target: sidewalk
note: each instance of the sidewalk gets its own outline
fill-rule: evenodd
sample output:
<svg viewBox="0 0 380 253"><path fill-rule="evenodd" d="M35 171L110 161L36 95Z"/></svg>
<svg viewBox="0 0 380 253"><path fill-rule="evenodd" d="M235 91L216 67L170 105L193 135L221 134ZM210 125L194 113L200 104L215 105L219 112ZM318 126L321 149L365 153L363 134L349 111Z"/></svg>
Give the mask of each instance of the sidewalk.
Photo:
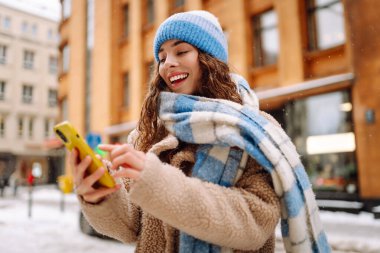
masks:
<svg viewBox="0 0 380 253"><path fill-rule="evenodd" d="M32 217L28 219L28 199L27 188L21 187L17 198L13 197L8 187L5 198L0 198L0 241L7 241L7 245L0 245L0 252L15 253L21 253L26 251L30 253L46 253L84 252L99 253L106 252L120 253L133 252L135 248L131 245L127 245L84 235L79 228L79 206L75 194L69 194L65 196L65 212L60 211L61 193L53 186L35 187L33 195L33 208ZM320 211L321 218L329 241L334 253L380 253L380 219L375 219L373 214L367 213L354 214L339 212ZM279 226L276 231L276 253L284 253Z"/></svg>
<svg viewBox="0 0 380 253"><path fill-rule="evenodd" d="M380 219L375 219L373 214L364 212L357 215L343 212L336 212L320 211L321 219L330 244L333 250L333 253L380 253ZM285 252L281 237L280 227L277 227L276 234L276 253Z"/></svg>

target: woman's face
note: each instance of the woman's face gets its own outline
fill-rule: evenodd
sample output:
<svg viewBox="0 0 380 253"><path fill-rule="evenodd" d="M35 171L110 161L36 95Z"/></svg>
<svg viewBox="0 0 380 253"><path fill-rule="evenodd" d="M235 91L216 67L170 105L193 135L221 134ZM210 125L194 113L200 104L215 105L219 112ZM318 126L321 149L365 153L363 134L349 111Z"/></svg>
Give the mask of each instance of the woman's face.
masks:
<svg viewBox="0 0 380 253"><path fill-rule="evenodd" d="M200 84L201 75L201 71L198 56L199 54L197 48L185 42L178 40L169 40L163 43L159 51L159 73L169 88L172 92L190 95L196 93Z"/></svg>

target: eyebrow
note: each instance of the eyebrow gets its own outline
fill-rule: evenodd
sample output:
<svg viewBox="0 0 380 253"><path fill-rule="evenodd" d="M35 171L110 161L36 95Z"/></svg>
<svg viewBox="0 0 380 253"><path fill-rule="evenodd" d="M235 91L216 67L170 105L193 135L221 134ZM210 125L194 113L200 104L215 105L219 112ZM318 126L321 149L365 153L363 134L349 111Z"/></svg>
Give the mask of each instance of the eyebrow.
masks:
<svg viewBox="0 0 380 253"><path fill-rule="evenodd" d="M182 43L186 43L184 41L178 40L174 42L170 45L170 47L174 47ZM163 48L160 48L159 51L159 53L163 51Z"/></svg>

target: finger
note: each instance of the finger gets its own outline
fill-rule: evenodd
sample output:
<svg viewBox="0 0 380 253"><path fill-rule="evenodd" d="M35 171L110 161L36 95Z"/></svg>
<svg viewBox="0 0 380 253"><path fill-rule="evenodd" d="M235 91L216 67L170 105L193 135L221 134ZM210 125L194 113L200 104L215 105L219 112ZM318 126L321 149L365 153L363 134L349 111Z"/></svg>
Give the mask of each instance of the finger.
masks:
<svg viewBox="0 0 380 253"><path fill-rule="evenodd" d="M102 167L101 167L94 172L88 176L84 179L82 184L83 184L88 188L92 188L95 183L96 182L104 175L105 171L106 170Z"/></svg>
<svg viewBox="0 0 380 253"><path fill-rule="evenodd" d="M113 193L120 189L122 185L118 184L114 186L116 187L110 188L102 188L98 190L87 193L83 195L82 196L85 201L91 203L97 203L108 195Z"/></svg>
<svg viewBox="0 0 380 253"><path fill-rule="evenodd" d="M86 169L88 168L92 161L91 157L90 156L86 156L80 163L75 166L74 167L74 173L79 181L80 182L84 178Z"/></svg>
<svg viewBox="0 0 380 253"><path fill-rule="evenodd" d="M100 160L102 162L104 167L109 168L110 166L110 162L108 160L104 159L103 158L101 155L97 154L95 154L96 158Z"/></svg>
<svg viewBox="0 0 380 253"><path fill-rule="evenodd" d="M73 149L70 153L70 165L73 169L75 167L77 160L78 153L76 149Z"/></svg>
<svg viewBox="0 0 380 253"><path fill-rule="evenodd" d="M136 154L141 160L145 160L145 158L146 154L144 152L140 151L137 151L136 149Z"/></svg>
<svg viewBox="0 0 380 253"><path fill-rule="evenodd" d="M99 143L98 148L101 150L105 151L109 153L108 156L111 161L112 159L112 157L111 152L117 147L121 145L105 144L100 144Z"/></svg>
<svg viewBox="0 0 380 253"><path fill-rule="evenodd" d="M144 164L144 160L140 159L136 154L129 152L115 158L112 162L112 164L111 169L115 170L116 169L120 166L126 168L126 167L130 167L133 169L140 170L140 172L143 168Z"/></svg>
<svg viewBox="0 0 380 253"><path fill-rule="evenodd" d="M133 169L127 168L125 169L123 169L114 173L113 176L115 178L122 178L126 177L131 179L138 180L140 178L141 172Z"/></svg>
<svg viewBox="0 0 380 253"><path fill-rule="evenodd" d="M82 182L82 183L79 184L78 187L75 188L75 190L77 194L78 195L83 196L92 192L96 190L92 187L89 187Z"/></svg>
<svg viewBox="0 0 380 253"><path fill-rule="evenodd" d="M122 144L124 145L119 145L119 146L114 148L110 153L111 160L115 159L116 157L121 155L127 152L132 152L136 150L131 146L133 145L126 144Z"/></svg>
<svg viewBox="0 0 380 253"><path fill-rule="evenodd" d="M100 144L99 143L98 148L104 151L110 152L111 151L116 147L120 145L108 144Z"/></svg>

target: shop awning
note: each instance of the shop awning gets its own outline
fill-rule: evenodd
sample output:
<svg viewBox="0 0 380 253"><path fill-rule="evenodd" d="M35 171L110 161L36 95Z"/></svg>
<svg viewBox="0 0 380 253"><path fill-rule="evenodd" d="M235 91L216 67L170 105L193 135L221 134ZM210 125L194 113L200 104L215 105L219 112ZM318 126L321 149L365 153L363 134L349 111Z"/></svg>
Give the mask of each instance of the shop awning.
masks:
<svg viewBox="0 0 380 253"><path fill-rule="evenodd" d="M116 136L124 134L127 134L135 128L136 128L137 124L137 121L131 121L127 122L110 126L106 128L105 127L104 133L111 136Z"/></svg>
<svg viewBox="0 0 380 253"><path fill-rule="evenodd" d="M270 89L259 91L255 91L257 96L261 100L270 99L280 97L288 96L292 97L292 95L303 93L315 89L331 86L343 83L351 82L354 78L354 73L345 73L343 74L339 74L317 79L315 79L299 83L297 83L287 86Z"/></svg>

